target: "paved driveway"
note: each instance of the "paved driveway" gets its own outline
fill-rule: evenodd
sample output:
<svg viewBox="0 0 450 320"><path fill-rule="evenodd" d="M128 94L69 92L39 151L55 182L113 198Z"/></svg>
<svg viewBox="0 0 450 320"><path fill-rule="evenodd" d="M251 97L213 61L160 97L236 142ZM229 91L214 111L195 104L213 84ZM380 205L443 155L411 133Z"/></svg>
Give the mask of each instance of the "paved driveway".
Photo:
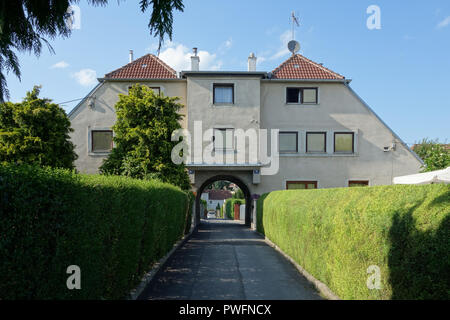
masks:
<svg viewBox="0 0 450 320"><path fill-rule="evenodd" d="M240 223L223 220L209 220L202 222L197 232L192 236L188 242L174 253L164 269L153 280L141 295L140 299L151 299L222 300L255 300L264 299L270 300L322 299L317 291L297 270L294 266L275 250L264 242L263 238Z"/></svg>

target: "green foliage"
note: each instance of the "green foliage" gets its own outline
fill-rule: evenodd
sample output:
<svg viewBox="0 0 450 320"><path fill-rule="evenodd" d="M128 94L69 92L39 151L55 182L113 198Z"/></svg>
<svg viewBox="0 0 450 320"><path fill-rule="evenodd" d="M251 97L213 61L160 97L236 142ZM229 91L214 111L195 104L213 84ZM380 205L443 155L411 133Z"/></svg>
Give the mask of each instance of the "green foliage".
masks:
<svg viewBox="0 0 450 320"><path fill-rule="evenodd" d="M425 164L424 168L424 172L432 171L446 168L450 166L450 150L445 149L443 145L436 140L423 139L420 143L415 145L414 150L418 156L422 158Z"/></svg>
<svg viewBox="0 0 450 320"><path fill-rule="evenodd" d="M242 190L240 189L239 189L233 194L232 198L237 199L245 199L245 196Z"/></svg>
<svg viewBox="0 0 450 320"><path fill-rule="evenodd" d="M306 270L325 284L342 299L450 299L449 273L450 267L450 186L441 184L421 186L390 186L312 190L278 191L263 195L258 201L257 210L257 230L263 233ZM366 270L373 264L381 269L381 290L369 290L366 285L369 275Z"/></svg>
<svg viewBox="0 0 450 320"><path fill-rule="evenodd" d="M245 200L232 198L231 199L227 199L225 202L225 216L229 219L230 219L234 220L235 210L235 204L239 204L241 205L245 204Z"/></svg>
<svg viewBox="0 0 450 320"><path fill-rule="evenodd" d="M78 175L69 170L8 165L0 167L0 300L19 299L121 299L140 282L141 277L155 262L166 254L185 232L188 197L179 188L157 181L145 181L116 176ZM68 290L66 286L67 277L66 270L69 265L78 265L81 270L81 290Z"/></svg>
<svg viewBox="0 0 450 320"><path fill-rule="evenodd" d="M104 174L122 175L142 179L148 178L161 180L178 186L185 190L189 190L191 185L184 165L177 165L172 162L171 156L172 150L178 142L171 142L172 132L181 128L179 121L183 118L178 112L183 106L175 102L179 99L155 94L149 87L141 85L135 85L130 90L129 95L119 95L119 100L116 105L117 121L113 128L115 134L114 138L115 146L99 170Z"/></svg>
<svg viewBox="0 0 450 320"><path fill-rule="evenodd" d="M71 30L66 22L69 17L67 11L69 6L78 3L80 0L43 0L37 1L15 0L13 1L2 1L0 7L0 102L9 97L4 70L11 71L20 79L21 74L19 62L14 50L21 52L33 52L37 57L41 53L43 41L47 46L52 54L53 49L45 38L48 37L52 39L58 36L67 37L71 35ZM152 11L148 26L151 34L159 38L159 50L166 34L172 40L173 11L184 11L182 0L139 0L140 9L144 14L150 7ZM90 5L106 5L109 0L87 0Z"/></svg>
<svg viewBox="0 0 450 320"><path fill-rule="evenodd" d="M0 162L8 162L34 164L42 166L47 166L72 169L74 167L73 163L76 158L74 150L74 146L70 140L69 133L73 131L70 127L70 122L64 110L58 105L53 103L48 99L40 99L38 96L40 91L40 87L35 87L32 91L27 93L26 98L20 103L6 103L0 104Z"/></svg>
<svg viewBox="0 0 450 320"><path fill-rule="evenodd" d="M219 203L217 203L216 210L217 211L221 210L219 209L221 208Z"/></svg>

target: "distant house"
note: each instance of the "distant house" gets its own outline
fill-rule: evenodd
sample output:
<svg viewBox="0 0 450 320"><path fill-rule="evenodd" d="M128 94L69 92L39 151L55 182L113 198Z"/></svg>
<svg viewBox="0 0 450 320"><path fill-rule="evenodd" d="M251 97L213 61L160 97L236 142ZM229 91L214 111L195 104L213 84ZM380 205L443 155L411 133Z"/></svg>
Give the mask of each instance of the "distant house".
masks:
<svg viewBox="0 0 450 320"><path fill-rule="evenodd" d="M207 203L207 209L210 210L216 210L218 203L220 207L222 207L226 199L228 199L232 197L232 192L227 190L205 190L201 197L201 199L205 200Z"/></svg>

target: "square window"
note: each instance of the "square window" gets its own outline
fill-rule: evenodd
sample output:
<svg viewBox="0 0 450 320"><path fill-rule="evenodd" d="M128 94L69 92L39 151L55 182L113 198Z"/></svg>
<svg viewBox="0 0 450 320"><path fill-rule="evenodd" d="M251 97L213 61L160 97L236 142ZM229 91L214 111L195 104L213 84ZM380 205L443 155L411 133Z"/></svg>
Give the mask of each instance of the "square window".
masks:
<svg viewBox="0 0 450 320"><path fill-rule="evenodd" d="M95 130L91 131L92 147L92 152L109 152L112 150L113 146L113 132L110 130Z"/></svg>
<svg viewBox="0 0 450 320"><path fill-rule="evenodd" d="M345 132L347 133L335 133L334 136L334 152L339 153L354 153L354 133L349 133Z"/></svg>
<svg viewBox="0 0 450 320"><path fill-rule="evenodd" d="M213 87L213 98L214 104L234 104L234 85L232 84L214 84Z"/></svg>
<svg viewBox="0 0 450 320"><path fill-rule="evenodd" d="M298 132L279 132L279 152L282 153L294 153L298 152Z"/></svg>
<svg viewBox="0 0 450 320"><path fill-rule="evenodd" d="M213 136L214 144L214 149L217 150L234 150L234 129L214 129L214 138Z"/></svg>
<svg viewBox="0 0 450 320"><path fill-rule="evenodd" d="M308 132L307 135L306 148L306 152L314 153L315 152L322 153L326 152L326 133L324 132Z"/></svg>
<svg viewBox="0 0 450 320"><path fill-rule="evenodd" d="M286 189L289 190L308 189L317 189L317 181L287 181L286 184Z"/></svg>

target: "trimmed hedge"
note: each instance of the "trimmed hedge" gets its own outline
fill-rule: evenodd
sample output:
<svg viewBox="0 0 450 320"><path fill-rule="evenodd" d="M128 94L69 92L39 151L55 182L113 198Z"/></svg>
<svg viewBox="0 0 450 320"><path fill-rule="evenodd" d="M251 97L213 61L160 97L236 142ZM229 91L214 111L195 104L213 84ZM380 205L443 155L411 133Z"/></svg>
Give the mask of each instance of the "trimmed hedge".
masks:
<svg viewBox="0 0 450 320"><path fill-rule="evenodd" d="M306 270L325 284L342 299L450 299L450 186L441 184L421 186L388 186L357 188L279 191L263 195L258 201L257 214L257 227L259 232L263 233ZM367 270L370 265L377 265L381 271L381 289L368 290L367 283L370 274Z"/></svg>
<svg viewBox="0 0 450 320"><path fill-rule="evenodd" d="M237 204L243 205L245 204L245 200L241 199L230 198L225 201L225 214L228 219L234 220L234 216L235 212L234 209L234 205Z"/></svg>
<svg viewBox="0 0 450 320"><path fill-rule="evenodd" d="M140 280L142 275L159 259L165 255L182 236L185 230L189 204L187 195L178 188L158 181L144 181L123 177L78 175L70 171L10 165L0 167L0 299L122 299ZM68 265L78 265L81 270L81 290L68 290L65 283L70 275L66 273Z"/></svg>

